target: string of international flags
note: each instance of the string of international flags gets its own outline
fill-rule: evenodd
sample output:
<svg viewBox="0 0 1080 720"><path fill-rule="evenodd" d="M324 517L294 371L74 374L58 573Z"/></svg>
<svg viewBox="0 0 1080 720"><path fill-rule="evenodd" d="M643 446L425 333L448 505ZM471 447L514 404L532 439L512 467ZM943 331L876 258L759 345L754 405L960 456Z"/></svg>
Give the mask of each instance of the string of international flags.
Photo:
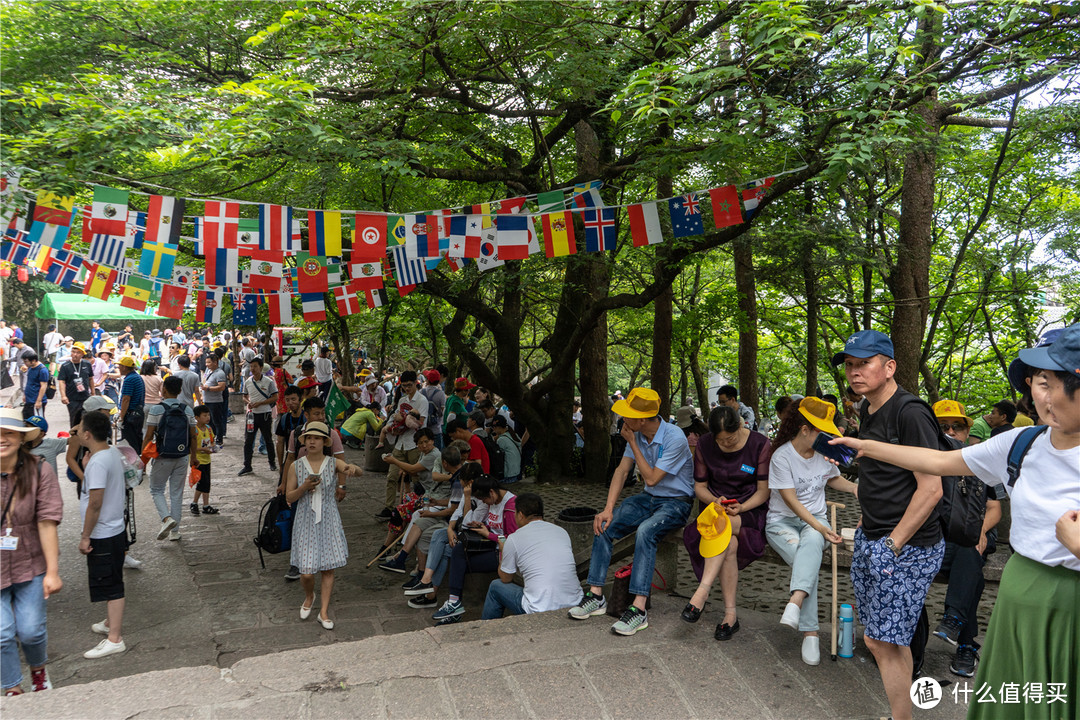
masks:
<svg viewBox="0 0 1080 720"><path fill-rule="evenodd" d="M770 175L748 183L692 191L670 198L616 206L602 203L599 180L565 189L467 206L415 213L396 214L367 211L302 209L283 205L229 200L194 200L94 185L92 205L75 208L74 198L20 188L17 174L0 175L1 227L5 228L0 259L47 273L47 279L65 288L81 284L86 295L105 300L118 293L124 306L143 312L156 300L155 315L179 320L193 299L198 321L219 323L224 302L233 302L233 324L254 325L259 300L265 301L272 325L291 324L297 296L304 321L326 320L325 293L332 293L339 314L347 315L386 304L385 284L392 282L402 297L427 280L427 273L444 261L453 273L472 261L481 272L543 252L547 258L617 249L616 211L625 209L633 245L640 248L663 242L662 208L675 238L705 234L703 209L709 209L716 229L739 224L753 216L760 198L777 178L799 168ZM191 255L204 260L202 267L176 265L182 239L192 242ZM75 220L81 217L83 250L76 251L69 240ZM148 196L145 212L132 208L132 195ZM184 216L192 201L203 204L203 215ZM572 215L580 213L584 247L580 246ZM241 217L241 207L257 205L258 218ZM128 257L128 250L139 250L138 258ZM300 225L306 214L306 234Z"/></svg>

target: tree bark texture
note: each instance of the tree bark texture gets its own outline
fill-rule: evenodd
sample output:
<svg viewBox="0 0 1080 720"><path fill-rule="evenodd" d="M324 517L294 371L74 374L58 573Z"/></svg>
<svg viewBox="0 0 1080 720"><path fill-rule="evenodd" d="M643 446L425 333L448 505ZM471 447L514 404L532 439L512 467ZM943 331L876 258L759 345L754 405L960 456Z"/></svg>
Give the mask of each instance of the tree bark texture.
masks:
<svg viewBox="0 0 1080 720"><path fill-rule="evenodd" d="M735 266L735 279L740 314L739 337L738 377L739 397L742 402L753 409L758 416L759 394L757 379L758 351L757 333L758 327L758 315L756 299L756 281L752 249L749 239L743 236L733 242L733 251Z"/></svg>

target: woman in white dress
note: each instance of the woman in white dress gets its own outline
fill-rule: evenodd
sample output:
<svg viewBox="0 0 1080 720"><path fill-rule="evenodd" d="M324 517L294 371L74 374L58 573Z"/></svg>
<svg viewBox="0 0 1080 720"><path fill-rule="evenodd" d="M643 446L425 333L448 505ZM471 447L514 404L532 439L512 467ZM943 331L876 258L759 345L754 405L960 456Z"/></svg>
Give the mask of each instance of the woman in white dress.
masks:
<svg viewBox="0 0 1080 720"><path fill-rule="evenodd" d="M325 449L331 445L331 436L326 423L310 422L303 427L298 439L304 443L307 453L289 468L285 497L291 503L296 503L290 563L300 570L302 587L306 597L300 609L300 619L307 619L313 607L315 598L314 577L315 572L321 573L321 607L317 620L326 629L333 629L334 625L328 614L330 598L334 582L334 569L345 566L348 556L348 549L337 505L345 496L346 486L342 484L335 485L339 473L349 476L360 476L362 469L326 454ZM298 484L298 477L304 480Z"/></svg>

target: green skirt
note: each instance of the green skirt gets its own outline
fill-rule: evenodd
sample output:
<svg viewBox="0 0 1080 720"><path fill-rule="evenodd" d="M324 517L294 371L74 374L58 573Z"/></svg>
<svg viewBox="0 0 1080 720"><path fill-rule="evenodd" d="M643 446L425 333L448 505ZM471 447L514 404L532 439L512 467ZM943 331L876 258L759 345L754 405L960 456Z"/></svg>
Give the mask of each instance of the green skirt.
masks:
<svg viewBox="0 0 1080 720"><path fill-rule="evenodd" d="M1008 561L1002 575L996 604L992 613L970 698L967 717L971 720L1014 718L1056 720L1060 718L1074 720L1080 716L1080 572L1063 567L1050 567L1014 553ZM1018 703L1003 703L1002 699L1011 699L1014 692ZM989 702L989 695L979 695L988 691L996 702Z"/></svg>

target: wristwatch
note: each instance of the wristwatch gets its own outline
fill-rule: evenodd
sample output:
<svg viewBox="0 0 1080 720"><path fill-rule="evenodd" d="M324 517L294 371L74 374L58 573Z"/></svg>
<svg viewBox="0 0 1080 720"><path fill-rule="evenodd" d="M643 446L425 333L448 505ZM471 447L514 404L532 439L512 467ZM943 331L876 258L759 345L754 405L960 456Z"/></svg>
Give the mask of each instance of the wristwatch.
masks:
<svg viewBox="0 0 1080 720"><path fill-rule="evenodd" d="M340 483L337 487L342 490L346 490L346 486L341 484Z"/></svg>
<svg viewBox="0 0 1080 720"><path fill-rule="evenodd" d="M885 537L885 546L889 549L898 557L902 554L902 546L898 547L895 543L891 535Z"/></svg>

